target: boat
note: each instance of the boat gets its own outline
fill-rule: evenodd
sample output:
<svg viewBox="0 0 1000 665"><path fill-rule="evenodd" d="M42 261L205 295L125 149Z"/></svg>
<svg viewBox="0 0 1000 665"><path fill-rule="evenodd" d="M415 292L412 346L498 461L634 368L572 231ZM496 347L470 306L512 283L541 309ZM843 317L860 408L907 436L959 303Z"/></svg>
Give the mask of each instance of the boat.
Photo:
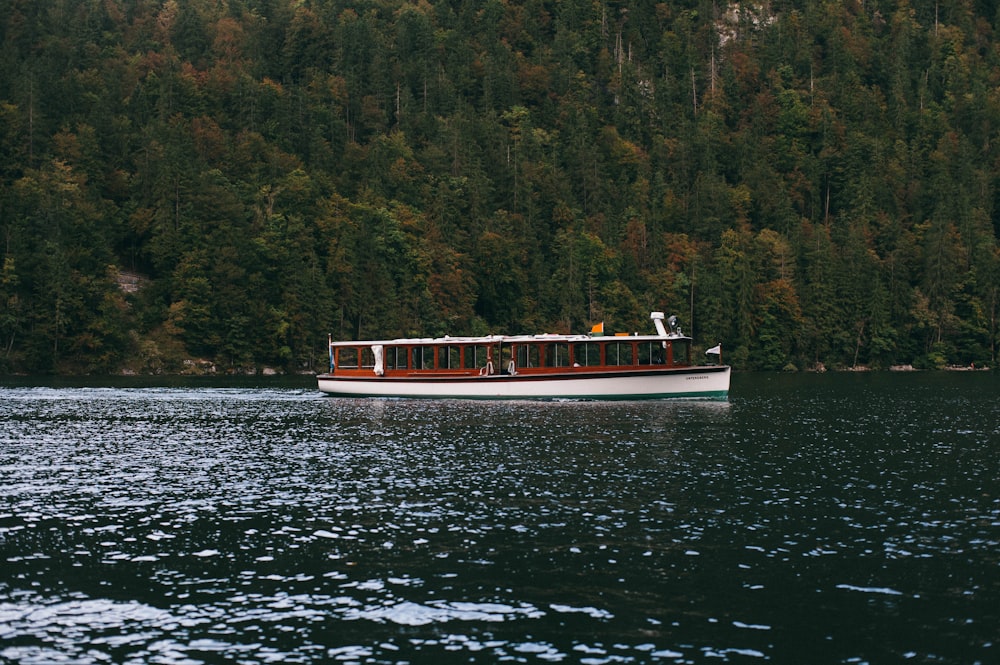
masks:
<svg viewBox="0 0 1000 665"><path fill-rule="evenodd" d="M692 364L692 339L683 334L674 315L665 320L663 312L650 313L656 334L619 333L605 337L601 323L588 334L495 335L472 337L411 338L365 341L329 341L330 370L317 376L319 390L332 396L359 397L506 400L625 400L674 398L728 400L731 367L721 364L721 344L705 352L718 358L718 363L699 365Z"/></svg>

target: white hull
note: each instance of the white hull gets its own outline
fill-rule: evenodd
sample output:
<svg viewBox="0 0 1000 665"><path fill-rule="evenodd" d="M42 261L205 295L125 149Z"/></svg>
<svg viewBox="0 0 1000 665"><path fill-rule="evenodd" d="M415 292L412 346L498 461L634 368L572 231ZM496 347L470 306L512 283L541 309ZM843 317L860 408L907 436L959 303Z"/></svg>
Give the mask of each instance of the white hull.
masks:
<svg viewBox="0 0 1000 665"><path fill-rule="evenodd" d="M611 372L593 372L553 375L504 375L457 377L413 377L405 378L342 376L324 374L317 377L319 390L332 395L354 397L489 399L553 399L608 400L680 398L693 399L727 399L730 382L730 368L726 366L702 366L670 370Z"/></svg>

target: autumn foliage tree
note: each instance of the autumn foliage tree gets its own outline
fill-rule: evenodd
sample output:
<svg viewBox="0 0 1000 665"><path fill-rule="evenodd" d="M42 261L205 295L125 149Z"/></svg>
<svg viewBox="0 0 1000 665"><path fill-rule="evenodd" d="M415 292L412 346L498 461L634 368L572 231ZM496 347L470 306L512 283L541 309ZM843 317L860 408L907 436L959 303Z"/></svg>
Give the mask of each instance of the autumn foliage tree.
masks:
<svg viewBox="0 0 1000 665"><path fill-rule="evenodd" d="M1000 306L998 231L1000 16L989 3L912 0L768 2L487 2L294 0L108 0L100 2L0 0L0 372L180 371L200 359L224 371L321 369L327 332L342 337L585 330L601 319L613 330L647 329L649 310L670 310L704 347L722 341L728 361L748 369L996 363Z"/></svg>

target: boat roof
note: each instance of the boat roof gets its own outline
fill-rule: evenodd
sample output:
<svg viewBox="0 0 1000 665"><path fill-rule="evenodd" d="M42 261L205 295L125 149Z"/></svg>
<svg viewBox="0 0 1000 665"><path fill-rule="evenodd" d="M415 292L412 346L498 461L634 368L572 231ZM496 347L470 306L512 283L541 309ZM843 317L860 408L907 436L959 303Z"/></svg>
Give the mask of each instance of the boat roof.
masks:
<svg viewBox="0 0 1000 665"><path fill-rule="evenodd" d="M585 342L644 341L691 340L687 335L674 333L663 336L654 334L640 335L603 335L546 333L530 335L499 335L456 337L448 336L432 338L403 338L379 340L355 340L331 341L330 346L388 346L419 345L462 345L510 343L564 342L568 343Z"/></svg>

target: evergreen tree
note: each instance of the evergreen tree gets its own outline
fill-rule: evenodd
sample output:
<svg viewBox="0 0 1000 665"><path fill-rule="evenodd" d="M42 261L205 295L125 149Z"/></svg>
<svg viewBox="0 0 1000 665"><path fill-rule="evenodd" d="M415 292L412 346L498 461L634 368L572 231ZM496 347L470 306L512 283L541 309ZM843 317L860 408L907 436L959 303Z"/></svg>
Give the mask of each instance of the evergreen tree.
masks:
<svg viewBox="0 0 1000 665"><path fill-rule="evenodd" d="M325 332L344 337L551 329L580 330L601 319L627 330L646 326L649 309L672 309L703 343L723 342L727 359L743 369L996 363L998 338L998 175L1000 171L997 12L989 3L898 0L891 2L670 3L497 0L482 3L255 0L91 2L0 0L0 368L4 371L176 371L194 357L233 372L274 365L291 372L323 366Z"/></svg>

